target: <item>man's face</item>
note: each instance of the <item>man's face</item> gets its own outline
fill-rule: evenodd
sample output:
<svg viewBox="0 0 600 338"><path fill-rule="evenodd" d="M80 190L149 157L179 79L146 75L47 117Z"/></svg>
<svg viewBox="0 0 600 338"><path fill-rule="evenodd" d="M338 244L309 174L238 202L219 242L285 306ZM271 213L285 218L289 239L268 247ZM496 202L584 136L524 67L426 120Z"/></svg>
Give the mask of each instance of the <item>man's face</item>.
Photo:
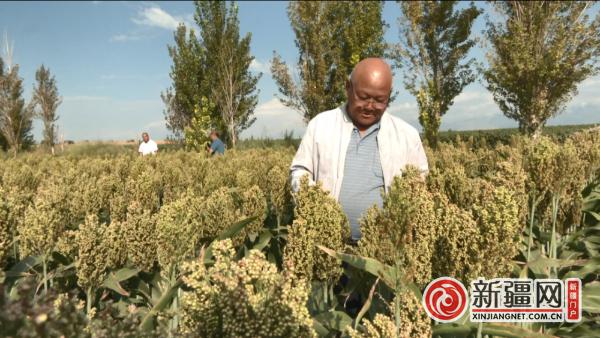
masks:
<svg viewBox="0 0 600 338"><path fill-rule="evenodd" d="M348 100L348 105L347 109L350 116L356 126L360 129L366 129L380 120L388 105L391 89L389 85L380 82L364 81L355 81L349 80L346 85L346 89Z"/></svg>
<svg viewBox="0 0 600 338"><path fill-rule="evenodd" d="M143 140L146 144L149 140L149 135L145 133L141 136L143 136Z"/></svg>
<svg viewBox="0 0 600 338"><path fill-rule="evenodd" d="M210 139L213 141L217 139L217 135L215 133L211 133L210 135Z"/></svg>

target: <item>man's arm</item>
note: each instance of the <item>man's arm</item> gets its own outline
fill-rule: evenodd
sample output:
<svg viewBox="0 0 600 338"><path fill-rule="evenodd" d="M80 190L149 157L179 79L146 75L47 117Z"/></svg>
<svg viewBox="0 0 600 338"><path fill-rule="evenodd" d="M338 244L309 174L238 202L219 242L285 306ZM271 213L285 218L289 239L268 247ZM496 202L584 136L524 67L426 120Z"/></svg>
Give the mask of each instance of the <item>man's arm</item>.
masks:
<svg viewBox="0 0 600 338"><path fill-rule="evenodd" d="M308 174L310 183L314 185L314 165L313 161L314 141L314 119L308 125L299 147L290 167L290 175L292 191L297 192L300 185L300 178L307 174Z"/></svg>

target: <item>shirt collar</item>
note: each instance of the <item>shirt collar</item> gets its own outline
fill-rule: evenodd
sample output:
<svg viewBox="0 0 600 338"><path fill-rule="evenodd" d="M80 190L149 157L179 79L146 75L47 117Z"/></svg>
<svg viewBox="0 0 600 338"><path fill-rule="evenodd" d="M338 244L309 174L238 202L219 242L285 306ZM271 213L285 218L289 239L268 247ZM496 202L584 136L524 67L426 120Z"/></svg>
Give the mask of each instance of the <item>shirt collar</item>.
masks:
<svg viewBox="0 0 600 338"><path fill-rule="evenodd" d="M380 128L381 121L378 122L370 126L365 132L363 136L361 136L361 139L368 136L373 133L379 130ZM356 130L358 133L358 128L355 126L353 126L353 130Z"/></svg>

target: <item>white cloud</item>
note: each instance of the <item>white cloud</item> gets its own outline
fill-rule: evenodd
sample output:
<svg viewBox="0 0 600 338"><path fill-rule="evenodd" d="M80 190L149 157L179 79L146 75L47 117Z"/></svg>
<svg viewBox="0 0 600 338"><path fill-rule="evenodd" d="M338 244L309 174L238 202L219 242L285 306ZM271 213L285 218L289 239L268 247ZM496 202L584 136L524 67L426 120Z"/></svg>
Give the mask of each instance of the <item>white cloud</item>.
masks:
<svg viewBox="0 0 600 338"><path fill-rule="evenodd" d="M241 138L244 139L251 137L258 138L281 138L285 131L292 132L295 137L301 137L305 130L305 125L301 114L294 110L285 106L276 98L272 99L257 106L254 113L256 120L252 126L241 133Z"/></svg>
<svg viewBox="0 0 600 338"><path fill-rule="evenodd" d="M142 38L140 35L134 34L118 34L113 36L108 40L111 42L119 42L136 41L141 39Z"/></svg>
<svg viewBox="0 0 600 338"><path fill-rule="evenodd" d="M583 90L591 88L596 89L598 89L598 87L600 84L600 76L596 76L587 79L582 82L579 87L580 87L580 90Z"/></svg>
<svg viewBox="0 0 600 338"><path fill-rule="evenodd" d="M460 95L455 98L454 103L446 114L442 116L441 130L473 130L484 129L513 128L518 126L517 122L504 116L488 91L481 84L475 83L466 88ZM578 89L579 93L568 103L563 113L549 120L548 125L582 124L600 123L600 97L598 93L600 89L600 75L588 79L580 84ZM412 103L401 102L393 103L388 110L392 114L400 117L407 122L421 130L418 120L418 109L413 97L407 96L404 100Z"/></svg>
<svg viewBox="0 0 600 338"><path fill-rule="evenodd" d="M475 84L465 89L462 93L455 98L454 103L442 118L440 130L466 130L514 127L516 124L501 114L490 93L480 86ZM411 96L402 96L403 102L395 102L387 109L391 114L399 117L416 128L421 131L422 128L418 120L418 108L415 99Z"/></svg>
<svg viewBox="0 0 600 338"><path fill-rule="evenodd" d="M549 120L548 124L552 125L569 124L579 124L600 123L600 97L598 94L600 91L600 76L596 76L583 81L578 87L578 93L567 105L564 113L557 116Z"/></svg>
<svg viewBox="0 0 600 338"><path fill-rule="evenodd" d="M418 120L418 110L417 106L415 102L405 102L395 101L388 107L387 112L395 116L400 118L414 127L420 130L420 126Z"/></svg>
<svg viewBox="0 0 600 338"><path fill-rule="evenodd" d="M132 18L133 22L139 25L143 25L157 27L170 30L175 30L180 23L184 23L189 26L189 24L185 18L178 16L173 16L157 6L151 6L153 7L148 7L141 10L136 18Z"/></svg>
<svg viewBox="0 0 600 338"><path fill-rule="evenodd" d="M255 72L270 73L270 63L269 61L264 63L259 61L255 58L256 59L253 59L249 66L250 70Z"/></svg>

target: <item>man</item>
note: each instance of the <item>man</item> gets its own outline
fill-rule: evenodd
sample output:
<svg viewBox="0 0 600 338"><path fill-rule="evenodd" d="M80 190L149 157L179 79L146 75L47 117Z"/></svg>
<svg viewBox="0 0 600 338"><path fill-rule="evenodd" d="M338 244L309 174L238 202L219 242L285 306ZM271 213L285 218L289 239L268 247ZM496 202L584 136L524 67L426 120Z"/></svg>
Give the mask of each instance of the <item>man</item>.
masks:
<svg viewBox="0 0 600 338"><path fill-rule="evenodd" d="M354 242L360 239L359 220L363 212L373 205L382 206L381 189L387 191L395 175L401 175L404 168L408 165L416 166L425 176L428 170L427 159L417 130L399 118L393 116L386 112L388 106L392 88L392 72L388 64L380 58L369 58L357 63L346 85L347 103L338 108L320 113L309 122L307 129L291 166L292 189L298 190L300 178L307 173L312 181L321 181L324 189L328 190L341 204L350 222L352 238Z"/></svg>
<svg viewBox="0 0 600 338"><path fill-rule="evenodd" d="M206 148L210 156L217 154L224 154L225 146L224 144L219 138L218 132L213 130L210 134L211 143L209 147Z"/></svg>
<svg viewBox="0 0 600 338"><path fill-rule="evenodd" d="M158 147L156 143L148 137L150 136L147 134L149 133L145 132L142 134L143 142L139 144L138 152L143 156L150 154L156 154L158 151Z"/></svg>

